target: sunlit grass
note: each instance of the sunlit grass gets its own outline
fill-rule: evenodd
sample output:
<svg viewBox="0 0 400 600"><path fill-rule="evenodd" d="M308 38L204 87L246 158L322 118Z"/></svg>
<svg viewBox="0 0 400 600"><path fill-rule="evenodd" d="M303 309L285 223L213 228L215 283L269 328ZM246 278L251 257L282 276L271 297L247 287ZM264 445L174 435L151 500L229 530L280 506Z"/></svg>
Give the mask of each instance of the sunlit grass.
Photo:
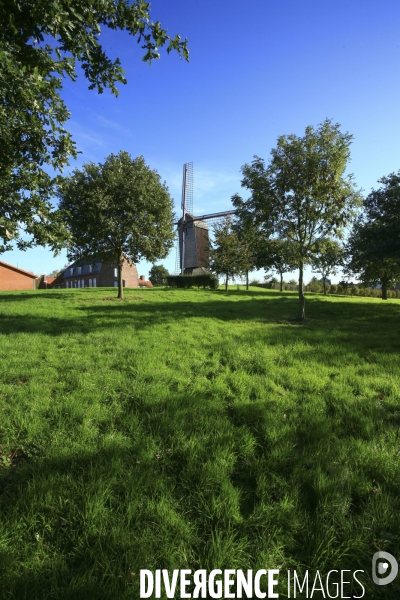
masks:
<svg viewBox="0 0 400 600"><path fill-rule="evenodd" d="M285 574L278 590L285 597L286 570L363 569L368 598L398 598L398 586L373 586L370 573L372 556L379 548L400 557L400 476L399 301L307 295L308 321L300 325L290 320L297 312L296 293L237 289L229 291L127 290L124 303L115 299L115 290L71 290L0 294L0 598L39 599L138 598L139 569L281 569Z"/></svg>

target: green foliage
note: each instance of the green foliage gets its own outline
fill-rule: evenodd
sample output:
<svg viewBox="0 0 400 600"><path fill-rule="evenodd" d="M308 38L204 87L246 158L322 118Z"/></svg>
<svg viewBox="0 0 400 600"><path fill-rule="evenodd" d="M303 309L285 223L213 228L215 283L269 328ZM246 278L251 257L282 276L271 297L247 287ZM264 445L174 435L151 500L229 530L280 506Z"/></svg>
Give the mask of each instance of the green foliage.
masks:
<svg viewBox="0 0 400 600"><path fill-rule="evenodd" d="M181 41L179 36L169 37L159 22L151 21L150 4L142 0L101 0L76 0L72 3L53 0L10 0L0 3L0 95L2 99L0 114L0 253L11 248L11 241L16 239L19 249L48 242L55 251L65 244L66 232L51 202L58 179L48 174L55 170L61 170L77 153L75 144L64 126L70 114L60 95L64 78L76 79L76 61L81 65L90 87L101 93L108 87L114 95L118 95L117 85L126 83L123 70L118 59L112 62L99 42L101 29L125 30L141 44L144 51L143 61L149 62L160 57L158 49L165 45L168 53L174 50L188 60L187 41ZM26 241L19 238L20 228L31 237Z"/></svg>
<svg viewBox="0 0 400 600"><path fill-rule="evenodd" d="M194 287L200 288L201 287L203 288L218 289L219 285L218 278L211 274L203 274L199 275L178 275L170 276L166 277L167 285L181 289L186 289Z"/></svg>
<svg viewBox="0 0 400 600"><path fill-rule="evenodd" d="M71 242L69 248L69 260L76 260L90 258L100 258L103 262L116 260L118 265L119 299L123 297L121 270L124 256L136 264L143 258L149 261L165 258L173 244L174 237L173 226L173 203L165 183L161 183L159 174L147 166L143 157L132 159L128 153L120 151L118 155L111 154L103 164L88 163L83 166L82 170L75 169L70 177L65 178L59 189L60 210L71 236Z"/></svg>
<svg viewBox="0 0 400 600"><path fill-rule="evenodd" d="M280 569L279 598L287 597L287 570L320 572L323 582L330 569L365 570L358 574L366 589L365 599L393 600L388 586L374 586L371 580L371 557L379 546L397 557L400 526L399 400L398 371L399 301L359 298L308 296L310 311L319 317L297 326L284 318L297 308L296 292L283 294L259 288L248 293L201 290L126 290L128 302L119 302L103 289L56 290L0 293L2 319L0 341L0 524L1 588L3 597L34 600L139 599L139 569L213 569ZM345 586L343 596L361 596L361 589Z"/></svg>
<svg viewBox="0 0 400 600"><path fill-rule="evenodd" d="M160 265L153 265L150 271L149 275L149 279L153 286L157 287L158 286L163 286L167 284L167 278L170 275L168 271L164 266Z"/></svg>
<svg viewBox="0 0 400 600"><path fill-rule="evenodd" d="M385 234L382 230L382 225L377 221L367 221L360 218L355 224L347 241L347 254L348 258L346 266L346 272L356 275L362 281L374 285L379 283L382 287L382 298L387 300L387 288L395 284L400 277L400 259L387 252L385 242L382 243Z"/></svg>
<svg viewBox="0 0 400 600"><path fill-rule="evenodd" d="M248 289L248 278L249 272L265 264L264 256L265 258L267 240L262 230L253 220L251 216L246 213L245 207L242 201L233 197L236 202L236 217L232 225L234 231L237 236L240 249L240 274L245 276L246 280L246 289Z"/></svg>
<svg viewBox="0 0 400 600"><path fill-rule="evenodd" d="M238 233L235 228L231 217L226 217L224 220L213 225L214 241L211 245L210 250L210 270L218 275L223 275L225 278L225 289L228 290L228 280L236 275L240 275L248 271L250 263L248 253L241 253L241 243Z"/></svg>
<svg viewBox="0 0 400 600"><path fill-rule="evenodd" d="M392 173L378 180L382 187L371 192L364 201L364 214L366 222L375 224L377 228L374 234L379 240L379 244L381 255L389 259L396 259L400 260L400 170L396 173Z"/></svg>
<svg viewBox="0 0 400 600"><path fill-rule="evenodd" d="M387 299L388 288L396 283L400 278L400 245L398 241L400 234L400 170L397 175L393 174L378 180L385 185L380 189L374 191L364 200L364 212L356 221L347 242L347 259L346 272L355 275L362 281L375 285L379 283L382 288L382 299Z"/></svg>
<svg viewBox="0 0 400 600"><path fill-rule="evenodd" d="M283 291L283 276L286 272L290 272L296 268L296 259L295 248L293 244L290 240L276 238L274 239L270 239L265 245L267 257L265 262L269 265L268 270L272 270L279 274L280 278L280 291Z"/></svg>
<svg viewBox="0 0 400 600"><path fill-rule="evenodd" d="M324 293L326 295L327 291L326 280L330 274L336 274L338 267L343 266L345 258L345 248L335 240L328 238L322 238L316 247L316 253L312 259L312 266L313 270L322 276Z"/></svg>
<svg viewBox="0 0 400 600"><path fill-rule="evenodd" d="M338 124L333 125L328 119L316 129L310 126L306 128L304 136L300 137L293 134L279 137L276 148L271 151L271 161L267 167L263 159L256 157L253 162L242 167L243 178L241 186L251 190L251 197L245 202L238 196L233 198L234 204L245 204L247 213L253 215L254 221L269 235L277 234L280 238L292 241L296 263L299 269L299 296L300 306L299 317L305 319L305 301L303 291L303 266L310 262L317 244L329 234L340 236L344 227L352 218L361 201L359 195L355 190L352 176L344 176L350 154L351 135L341 132Z"/></svg>

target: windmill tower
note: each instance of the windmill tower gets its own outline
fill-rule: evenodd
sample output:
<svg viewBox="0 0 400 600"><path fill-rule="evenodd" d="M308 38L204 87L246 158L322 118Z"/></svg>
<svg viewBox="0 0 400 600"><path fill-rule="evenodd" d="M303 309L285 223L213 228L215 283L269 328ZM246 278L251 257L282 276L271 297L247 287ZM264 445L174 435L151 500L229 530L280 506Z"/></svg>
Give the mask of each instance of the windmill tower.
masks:
<svg viewBox="0 0 400 600"><path fill-rule="evenodd" d="M207 270L209 265L209 226L206 221L210 220L214 221L235 213L235 211L228 211L206 215L199 217L195 217L193 213L193 162L183 164L182 200L181 202L182 216L176 224L178 229L177 260L176 261L175 272L184 275L192 275L199 274Z"/></svg>

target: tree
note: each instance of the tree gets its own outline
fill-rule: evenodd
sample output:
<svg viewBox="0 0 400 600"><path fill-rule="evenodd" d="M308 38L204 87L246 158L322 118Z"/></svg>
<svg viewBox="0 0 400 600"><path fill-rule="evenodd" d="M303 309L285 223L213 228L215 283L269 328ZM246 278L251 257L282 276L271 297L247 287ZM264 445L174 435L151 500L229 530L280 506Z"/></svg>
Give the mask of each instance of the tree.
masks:
<svg viewBox="0 0 400 600"><path fill-rule="evenodd" d="M266 268L266 274L269 269L279 274L280 278L280 292L283 292L283 275L288 272L293 271L296 267L295 254L293 244L290 240L270 239L267 247L269 267Z"/></svg>
<svg viewBox="0 0 400 600"><path fill-rule="evenodd" d="M392 256L387 251L387 247L381 240L385 240L386 234L385 228L377 221L367 221L360 217L354 225L351 233L347 241L347 263L345 269L346 273L356 275L364 284L375 285L379 283L382 289L382 299L387 300L387 290L390 286L395 284L400 277L400 260L396 256Z"/></svg>
<svg viewBox="0 0 400 600"><path fill-rule="evenodd" d="M299 270L299 319L305 319L305 299L303 289L303 272L305 264L309 263L317 243L328 235L340 236L343 228L355 214L356 209L361 204L360 195L355 189L351 174L345 178L344 174L350 155L349 148L353 136L341 132L338 124L333 125L331 121L327 119L315 129L311 125L306 128L304 136L300 137L293 134L279 137L276 148L271 151L271 162L267 167L263 159L256 157L253 162L242 167L242 187L251 190L251 196L246 202L248 212L252 213L255 219L270 235L274 234L293 243L295 262Z"/></svg>
<svg viewBox="0 0 400 600"><path fill-rule="evenodd" d="M240 253L241 273L245 276L246 286L246 290L248 290L249 284L249 272L256 268L259 261L259 255L261 251L262 237L260 232L251 220L238 217L232 224L233 229L238 239L238 243L240 247Z"/></svg>
<svg viewBox="0 0 400 600"><path fill-rule="evenodd" d="M312 266L313 270L322 276L322 279L324 295L326 295L326 279L331 274L336 274L338 267L343 266L343 262L345 257L345 252L344 247L335 240L329 238L325 238L320 241L317 247L317 251L312 260Z"/></svg>
<svg viewBox="0 0 400 600"><path fill-rule="evenodd" d="M396 173L392 173L377 180L384 185L380 188L371 192L364 201L364 211L366 222L376 223L375 235L380 235L380 244L382 255L388 258L400 258L400 170Z"/></svg>
<svg viewBox="0 0 400 600"><path fill-rule="evenodd" d="M149 279L154 286L164 286L168 284L166 278L170 275L167 269L162 265L156 265L154 264L150 270Z"/></svg>
<svg viewBox="0 0 400 600"><path fill-rule="evenodd" d="M365 199L363 203L364 212L357 220L349 237L347 245L347 259L346 272L356 275L365 283L372 285L380 284L382 288L382 299L387 299L387 290L400 276L400 171L381 178L379 182L384 185L380 188L372 191Z"/></svg>
<svg viewBox="0 0 400 600"><path fill-rule="evenodd" d="M245 272L245 266L242 260L240 244L237 232L234 229L231 217L227 217L220 222L213 225L214 241L210 248L210 270L218 275L224 275L225 279L225 290L228 291L228 280L236 275L239 275Z"/></svg>
<svg viewBox="0 0 400 600"><path fill-rule="evenodd" d="M1 142L0 165L0 252L10 249L12 240L16 240L20 250L35 244L49 243L55 250L65 243L65 232L51 201L58 179L48 173L60 171L77 153L75 144L64 126L69 117L69 112L60 95L64 78L76 79L76 62L80 63L91 88L101 93L108 87L114 95L118 95L117 84L127 83L119 60L111 60L100 45L99 38L102 27L127 31L141 44L144 51L143 60L149 62L160 57L159 48L166 46L167 52L174 50L188 60L187 41L181 41L179 36L169 37L159 22L152 22L150 12L150 4L144 0L74 0L74 2L49 0L8 0L0 4L0 138ZM18 236L21 228L31 239L23 240Z"/></svg>
<svg viewBox="0 0 400 600"><path fill-rule="evenodd" d="M99 259L103 262L117 261L118 270L118 298L123 298L122 274L123 262L126 258L136 263L142 258L152 261L166 257L173 244L174 237L173 226L173 203L165 183L161 183L159 174L147 166L142 156L133 160L127 152L119 152L118 155L111 154L103 164L86 163L82 170L75 169L70 177L65 178L59 189L60 210L71 237L68 256L69 260L90 259Z"/></svg>

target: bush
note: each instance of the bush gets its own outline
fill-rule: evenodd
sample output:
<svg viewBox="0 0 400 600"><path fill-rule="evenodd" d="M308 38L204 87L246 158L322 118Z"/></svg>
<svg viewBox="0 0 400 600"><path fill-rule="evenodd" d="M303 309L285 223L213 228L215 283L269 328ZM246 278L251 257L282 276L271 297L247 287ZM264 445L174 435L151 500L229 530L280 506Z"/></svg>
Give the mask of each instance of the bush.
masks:
<svg viewBox="0 0 400 600"><path fill-rule="evenodd" d="M309 283L307 285L307 291L317 293L319 293L323 291L323 285L318 281L316 277L313 277Z"/></svg>
<svg viewBox="0 0 400 600"><path fill-rule="evenodd" d="M211 274L203 274L201 275L180 275L168 276L166 279L168 286L180 288L184 288L201 287L205 288L208 287L214 290L218 288L219 284L217 277Z"/></svg>
<svg viewBox="0 0 400 600"><path fill-rule="evenodd" d="M150 271L149 279L153 286L162 286L166 285L166 280L169 275L168 270L164 266L160 265L153 265Z"/></svg>

